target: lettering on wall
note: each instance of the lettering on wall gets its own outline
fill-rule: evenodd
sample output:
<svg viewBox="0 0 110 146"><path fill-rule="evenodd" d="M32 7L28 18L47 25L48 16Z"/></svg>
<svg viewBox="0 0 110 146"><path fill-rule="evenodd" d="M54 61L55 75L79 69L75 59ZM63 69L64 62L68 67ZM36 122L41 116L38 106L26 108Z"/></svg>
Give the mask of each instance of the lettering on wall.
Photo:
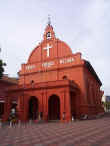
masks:
<svg viewBox="0 0 110 146"><path fill-rule="evenodd" d="M74 59L75 58L72 57L68 58L60 59L59 63L60 61L60 64L70 63L74 61Z"/></svg>
<svg viewBox="0 0 110 146"><path fill-rule="evenodd" d="M52 67L50 66L54 65L54 61L50 61L52 62L46 62L42 63L42 67Z"/></svg>
<svg viewBox="0 0 110 146"><path fill-rule="evenodd" d="M30 70L35 68L35 65L27 65L26 68L26 70Z"/></svg>
<svg viewBox="0 0 110 146"><path fill-rule="evenodd" d="M64 58L59 60L59 64L61 64L72 63L75 59L72 57L68 57L70 58ZM50 62L46 62L42 63L42 67L47 68L52 66L56 64L55 63L54 61L48 61ZM37 66L33 65L27 65L26 68L26 70L30 70L35 68Z"/></svg>

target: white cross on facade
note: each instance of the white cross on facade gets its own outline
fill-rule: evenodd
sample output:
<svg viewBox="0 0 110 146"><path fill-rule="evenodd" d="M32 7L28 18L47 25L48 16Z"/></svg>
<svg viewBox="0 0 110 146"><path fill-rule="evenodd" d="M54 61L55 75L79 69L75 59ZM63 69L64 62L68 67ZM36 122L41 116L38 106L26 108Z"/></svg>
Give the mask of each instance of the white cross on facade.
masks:
<svg viewBox="0 0 110 146"><path fill-rule="evenodd" d="M44 48L42 49L47 50L47 57L51 56L50 55L50 50L49 49L53 47L51 45L50 47L48 43L47 46Z"/></svg>

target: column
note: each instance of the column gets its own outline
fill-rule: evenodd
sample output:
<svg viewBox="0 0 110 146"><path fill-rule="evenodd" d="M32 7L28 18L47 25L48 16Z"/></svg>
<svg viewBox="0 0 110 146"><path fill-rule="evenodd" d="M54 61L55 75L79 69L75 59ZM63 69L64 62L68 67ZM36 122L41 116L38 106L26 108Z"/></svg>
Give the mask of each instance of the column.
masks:
<svg viewBox="0 0 110 146"><path fill-rule="evenodd" d="M4 113L3 120L5 121L9 118L11 107L11 101L10 97L7 96L5 99L7 100L5 100L4 109Z"/></svg>
<svg viewBox="0 0 110 146"><path fill-rule="evenodd" d="M66 93L67 92L63 91L59 94L61 94L60 97L60 119L63 123L64 122L66 117L65 116L65 97Z"/></svg>
<svg viewBox="0 0 110 146"><path fill-rule="evenodd" d="M48 101L47 94L46 90L42 93L42 97L43 103L42 102L43 106L43 120L47 121L48 119Z"/></svg>
<svg viewBox="0 0 110 146"><path fill-rule="evenodd" d="M24 97L25 95L24 94L22 95L17 99L19 100L18 103L18 115L20 120L24 121L25 117L24 119L24 108L25 110L24 103Z"/></svg>
<svg viewBox="0 0 110 146"><path fill-rule="evenodd" d="M66 91L65 104L64 102L65 106L65 117L67 122L71 121L71 111L70 98L70 92L71 91L67 90Z"/></svg>

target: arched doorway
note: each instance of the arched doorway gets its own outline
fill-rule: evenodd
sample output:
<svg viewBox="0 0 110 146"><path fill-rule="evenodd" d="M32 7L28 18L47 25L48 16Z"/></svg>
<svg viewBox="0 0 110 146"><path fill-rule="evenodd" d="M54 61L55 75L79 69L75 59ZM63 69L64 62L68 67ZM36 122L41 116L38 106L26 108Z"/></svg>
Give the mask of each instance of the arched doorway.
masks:
<svg viewBox="0 0 110 146"><path fill-rule="evenodd" d="M48 119L51 120L60 120L60 100L58 96L54 95L53 95L51 96L50 97L48 103Z"/></svg>
<svg viewBox="0 0 110 146"><path fill-rule="evenodd" d="M1 119L4 113L4 102L0 102L0 117Z"/></svg>
<svg viewBox="0 0 110 146"><path fill-rule="evenodd" d="M33 96L33 97L30 98L29 103L29 109L28 118L34 120L38 119L38 99L37 98Z"/></svg>

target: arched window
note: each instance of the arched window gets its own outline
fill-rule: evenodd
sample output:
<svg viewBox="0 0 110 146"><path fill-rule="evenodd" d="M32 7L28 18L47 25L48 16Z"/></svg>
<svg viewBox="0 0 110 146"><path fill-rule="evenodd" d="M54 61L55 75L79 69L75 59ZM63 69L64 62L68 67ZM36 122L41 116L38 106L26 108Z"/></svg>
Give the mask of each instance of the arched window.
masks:
<svg viewBox="0 0 110 146"><path fill-rule="evenodd" d="M62 79L67 80L68 79L66 75L62 77L64 78Z"/></svg>
<svg viewBox="0 0 110 146"><path fill-rule="evenodd" d="M34 82L34 80L32 80L31 83L32 85Z"/></svg>
<svg viewBox="0 0 110 146"><path fill-rule="evenodd" d="M33 79L30 83L33 88L34 85L34 81Z"/></svg>

